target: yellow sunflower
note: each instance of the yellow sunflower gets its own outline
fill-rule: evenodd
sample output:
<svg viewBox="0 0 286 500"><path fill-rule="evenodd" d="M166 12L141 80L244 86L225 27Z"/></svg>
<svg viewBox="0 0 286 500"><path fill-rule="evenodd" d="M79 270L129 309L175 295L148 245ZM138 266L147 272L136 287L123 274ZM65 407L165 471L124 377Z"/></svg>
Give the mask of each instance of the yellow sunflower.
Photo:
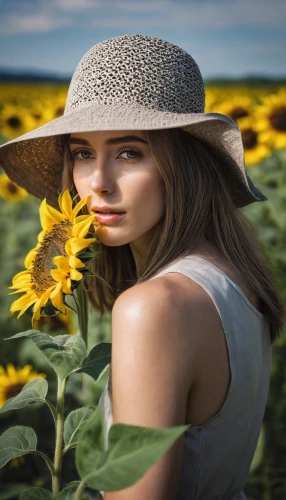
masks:
<svg viewBox="0 0 286 500"><path fill-rule="evenodd" d="M281 88L277 94L273 94L263 97L261 106L257 106L255 114L258 128L261 133L262 140L267 144L274 149L279 149L286 148L286 88Z"/></svg>
<svg viewBox="0 0 286 500"><path fill-rule="evenodd" d="M87 238L91 224L97 215L78 215L78 211L86 204L88 197L84 198L73 208L70 194L67 190L59 196L59 211L48 205L45 198L41 203L39 211L41 224L43 229L38 236L38 244L27 255L24 262L26 269L13 277L11 289L15 289L15 293L25 293L12 304L10 310L12 314L19 310L18 319L30 306L34 305L32 324L39 319L41 315L54 315L59 311L66 314L66 308L64 302L65 295L71 295L85 275L91 273L85 264L93 255L92 251L87 249L97 238Z"/></svg>
<svg viewBox="0 0 286 500"><path fill-rule="evenodd" d="M7 201L11 201L16 202L21 200L27 197L28 195L27 191L19 186L9 179L9 177L5 174L0 174L0 196Z"/></svg>
<svg viewBox="0 0 286 500"><path fill-rule="evenodd" d="M6 401L12 397L16 396L29 381L36 378L46 378L46 374L42 373L36 373L32 371L32 365L26 365L22 368L17 368L11 363L7 363L6 369L2 366L0 366L0 407L2 407Z"/></svg>
<svg viewBox="0 0 286 500"><path fill-rule="evenodd" d="M53 110L50 104L50 102L47 102L43 100L34 100L31 104L30 108L30 112L32 116L36 122L36 126L38 127L43 125L52 120L53 120L54 116Z"/></svg>
<svg viewBox="0 0 286 500"><path fill-rule="evenodd" d="M240 119L251 116L253 109L253 101L250 96L246 94L245 95L241 95L233 96L234 97L229 96L229 98L218 105L216 105L215 110L213 108L213 111L224 114L228 116L236 122L239 122Z"/></svg>
<svg viewBox="0 0 286 500"><path fill-rule="evenodd" d="M0 131L3 135L9 139L12 139L27 132L31 130L36 127L36 122L29 112L29 110L22 106L14 105L10 103L5 105L0 114Z"/></svg>
<svg viewBox="0 0 286 500"><path fill-rule="evenodd" d="M253 120L248 118L244 118L239 121L239 126L242 138L243 145L244 151L245 164L250 166L258 163L262 160L267 157L271 155L271 150L263 141L261 135L258 130Z"/></svg>

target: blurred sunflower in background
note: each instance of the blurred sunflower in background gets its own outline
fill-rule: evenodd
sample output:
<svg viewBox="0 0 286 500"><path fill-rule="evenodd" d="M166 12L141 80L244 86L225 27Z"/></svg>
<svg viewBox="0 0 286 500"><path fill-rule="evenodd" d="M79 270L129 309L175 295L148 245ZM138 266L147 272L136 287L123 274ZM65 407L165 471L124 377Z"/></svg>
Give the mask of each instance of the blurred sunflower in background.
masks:
<svg viewBox="0 0 286 500"><path fill-rule="evenodd" d="M258 163L262 160L270 155L272 151L271 151L270 147L266 145L262 139L254 120L246 117L238 121L242 139L244 149L245 165L253 165Z"/></svg>
<svg viewBox="0 0 286 500"><path fill-rule="evenodd" d="M7 175L3 173L4 174L0 174L0 195L4 200L9 201L16 202L21 200L27 197L28 195L27 191L16 184L12 181L11 181Z"/></svg>
<svg viewBox="0 0 286 500"><path fill-rule="evenodd" d="M230 96L219 104L216 105L215 111L226 115L236 122L239 122L240 119L251 116L253 112L254 102L252 98L248 95L241 94L236 96L230 97Z"/></svg>
<svg viewBox="0 0 286 500"><path fill-rule="evenodd" d="M18 319L30 306L34 305L32 324L39 320L41 315L52 316L59 312L66 313L65 295L73 295L73 290L78 287L81 281L90 272L85 263L95 256L92 248L86 248L96 241L95 237L91 238L87 237L92 223L96 217L95 214L78 216L78 212L86 205L87 197L83 199L73 208L73 201L68 190L59 196L60 212L47 204L45 198L40 205L40 218L43 229L38 236L38 244L27 255L24 262L26 269L13 277L11 289L17 290L11 293L25 293L12 304L10 310L12 314L19 310Z"/></svg>
<svg viewBox="0 0 286 500"><path fill-rule="evenodd" d="M46 378L46 374L33 372L33 369L31 365L26 365L22 368L17 368L11 363L7 363L6 369L0 365L0 407L2 407L7 400L17 395L28 382L33 379L38 378Z"/></svg>
<svg viewBox="0 0 286 500"><path fill-rule="evenodd" d="M31 130L37 126L36 121L28 110L24 107L18 105L14 105L10 103L4 106L0 113L0 129L2 134L9 139L13 139Z"/></svg>
<svg viewBox="0 0 286 500"><path fill-rule="evenodd" d="M50 335L57 334L61 334L58 332L63 332L64 334L75 335L78 331L73 320L75 313L68 307L65 314L60 312L54 316L41 316L39 320L34 322L34 327L38 330L49 333Z"/></svg>
<svg viewBox="0 0 286 500"><path fill-rule="evenodd" d="M261 133L261 138L264 143L275 149L279 149L286 148L286 89L282 87L277 94L272 94L263 98L261 105L257 106L255 113L256 120L258 129Z"/></svg>

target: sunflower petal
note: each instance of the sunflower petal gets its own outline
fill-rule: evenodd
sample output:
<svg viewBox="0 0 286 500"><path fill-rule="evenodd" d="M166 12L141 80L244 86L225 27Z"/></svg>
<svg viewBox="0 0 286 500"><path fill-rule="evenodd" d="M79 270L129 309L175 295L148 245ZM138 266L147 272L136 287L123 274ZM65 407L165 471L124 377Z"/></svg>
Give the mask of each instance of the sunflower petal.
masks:
<svg viewBox="0 0 286 500"><path fill-rule="evenodd" d="M19 298L11 304L10 310L11 314L19 310L20 312L18 316L18 318L32 305L37 301L37 296L34 294L25 294L25 295Z"/></svg>
<svg viewBox="0 0 286 500"><path fill-rule="evenodd" d="M44 238L45 234L46 236L46 232L44 229L38 234L37 239L40 244Z"/></svg>
<svg viewBox="0 0 286 500"><path fill-rule="evenodd" d="M31 274L29 270L25 270L15 275L12 280L12 284L9 288L11 289L20 288L27 286L31 287Z"/></svg>
<svg viewBox="0 0 286 500"><path fill-rule="evenodd" d="M49 205L47 203L45 198L41 203L39 211L40 213L40 218L41 224L44 230L47 231L55 224L64 220L65 220L65 218L63 214Z"/></svg>
<svg viewBox="0 0 286 500"><path fill-rule="evenodd" d="M70 255L75 255L88 246L97 240L94 238L73 238L70 240L70 247L71 253L67 252Z"/></svg>
<svg viewBox="0 0 286 500"><path fill-rule="evenodd" d="M71 279L69 278L65 281L67 282L63 282L62 287L63 294L64 293L68 295L71 295L72 294L71 287Z"/></svg>
<svg viewBox="0 0 286 500"><path fill-rule="evenodd" d="M60 283L58 283L54 290L51 292L50 297L51 300L54 307L58 310L64 313L65 313L66 310L63 301L62 288L62 284Z"/></svg>
<svg viewBox="0 0 286 500"><path fill-rule="evenodd" d="M69 262L70 268L84 268L85 266L85 264L78 258L74 256L70 256L69 258Z"/></svg>
<svg viewBox="0 0 286 500"><path fill-rule="evenodd" d="M69 258L64 256L57 256L53 258L53 262L57 265L57 267L68 272L70 267L69 264Z"/></svg>
<svg viewBox="0 0 286 500"><path fill-rule="evenodd" d="M65 281L68 275L68 274L65 270L59 269L54 269L50 271L50 273L52 277L56 282L60 282L61 283Z"/></svg>
<svg viewBox="0 0 286 500"><path fill-rule="evenodd" d="M32 318L32 327L35 328L35 321L39 321L39 320L41 316L40 311L41 313L41 303L40 299L38 299L34 306L34 312Z"/></svg>
<svg viewBox="0 0 286 500"><path fill-rule="evenodd" d="M73 210L71 216L71 222L74 223L75 218L78 213L84 205L86 205L88 200L90 199L90 196L88 196L84 198L78 203L77 204Z"/></svg>
<svg viewBox="0 0 286 500"><path fill-rule="evenodd" d="M37 247L36 247L32 249L31 249L26 256L24 262L25 267L28 269L29 269L33 262L37 254Z"/></svg>
<svg viewBox="0 0 286 500"><path fill-rule="evenodd" d="M61 193L58 200L58 201L60 208L62 212L66 217L66 218L70 220L71 219L72 211L72 201L69 190L68 189Z"/></svg>
<svg viewBox="0 0 286 500"><path fill-rule="evenodd" d="M77 269L72 269L70 273L71 280L79 281L80 280L83 278L83 274L76 270Z"/></svg>
<svg viewBox="0 0 286 500"><path fill-rule="evenodd" d="M91 225L91 224L96 217L96 214L88 216L86 216L85 220L83 220L80 222L76 223L73 227L73 235L76 237L82 238L85 237L88 232Z"/></svg>
<svg viewBox="0 0 286 500"><path fill-rule="evenodd" d="M27 292L31 290L31 287L30 286L26 286L26 287L19 288L19 289L13 292L10 292L9 295L13 295L14 294Z"/></svg>
<svg viewBox="0 0 286 500"><path fill-rule="evenodd" d="M76 225L78 223L84 221L82 220L86 220L86 218L90 215L86 215L87 214L83 215L80 215L76 217L75 217L74 221L74 225ZM92 215L93 215L93 214L89 214ZM95 215L96 217L96 214L94 214Z"/></svg>

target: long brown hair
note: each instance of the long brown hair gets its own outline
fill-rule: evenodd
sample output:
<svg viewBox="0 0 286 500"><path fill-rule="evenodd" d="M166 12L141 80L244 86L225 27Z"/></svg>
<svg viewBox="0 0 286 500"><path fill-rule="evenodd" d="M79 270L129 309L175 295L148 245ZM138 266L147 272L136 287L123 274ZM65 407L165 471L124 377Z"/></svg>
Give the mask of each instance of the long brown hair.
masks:
<svg viewBox="0 0 286 500"><path fill-rule="evenodd" d="M261 300L263 314L268 318L272 342L277 338L285 323L286 311L278 292L275 287L269 259L265 254L254 229L235 204L235 193L231 191L228 177L226 173L229 169L215 154L210 148L197 139L181 129L147 131L146 136L152 154L162 178L165 192L165 213L157 226L146 257L144 270L138 277L133 256L129 244L116 247L109 247L96 242L96 256L92 265L93 269L102 279L88 277L89 299L103 313L105 309L110 310L120 293L137 283L143 282L151 278L163 267L179 257L190 254L203 236L218 250L225 259L240 275L244 279L248 286ZM66 145L62 190L68 188L76 195L76 192L72 177L72 162L69 150Z"/></svg>

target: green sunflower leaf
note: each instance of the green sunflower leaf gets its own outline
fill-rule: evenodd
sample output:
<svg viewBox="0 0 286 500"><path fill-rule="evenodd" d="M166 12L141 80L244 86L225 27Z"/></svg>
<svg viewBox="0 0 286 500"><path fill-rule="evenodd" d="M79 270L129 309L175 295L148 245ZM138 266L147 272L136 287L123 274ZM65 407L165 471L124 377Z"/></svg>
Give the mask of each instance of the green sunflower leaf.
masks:
<svg viewBox="0 0 286 500"><path fill-rule="evenodd" d="M45 402L45 398L48 390L48 384L46 380L42 378L35 378L27 383L22 389L19 394L7 400L4 405L0 409L0 414L7 411L19 409L25 407L30 404L34 403Z"/></svg>
<svg viewBox="0 0 286 500"><path fill-rule="evenodd" d="M29 338L42 353L53 368L61 380L63 380L72 372L80 366L86 355L86 348L84 340L78 335L61 335L53 337L38 330L30 330L16 334L8 339L11 339L25 337Z"/></svg>
<svg viewBox="0 0 286 500"><path fill-rule="evenodd" d="M95 252L92 248L88 248L77 254L77 256L81 261L86 262L94 258L95 256Z"/></svg>
<svg viewBox="0 0 286 500"><path fill-rule="evenodd" d="M84 426L87 421L94 412L94 408L88 407L83 407L70 412L65 421L64 426L64 434L65 452L67 449L75 447L77 444L80 433Z"/></svg>
<svg viewBox="0 0 286 500"><path fill-rule="evenodd" d="M83 372L89 375L97 381L99 377L102 373L106 366L111 363L111 343L100 343L93 347L89 354L83 361L80 367L75 372Z"/></svg>
<svg viewBox="0 0 286 500"><path fill-rule="evenodd" d="M53 496L53 499L60 500L73 500L74 498L74 494L76 490L80 483L80 481L72 481L72 482L65 486L65 487L62 491L58 493Z"/></svg>
<svg viewBox="0 0 286 500"><path fill-rule="evenodd" d="M190 426L186 425L167 428L156 428L137 426L119 423L111 425L108 436L108 451L103 451L103 409L99 406L93 417L91 417L82 431L80 440L76 449L76 466L81 478L89 487L105 491L114 491L126 488L137 482L159 459Z"/></svg>
<svg viewBox="0 0 286 500"><path fill-rule="evenodd" d="M25 490L24 490L20 496L19 500L53 500L53 497L54 498L52 494L49 490L39 487L31 487Z"/></svg>
<svg viewBox="0 0 286 500"><path fill-rule="evenodd" d="M13 459L27 454L30 452L36 451L37 441L37 437L35 432L32 428L24 426L15 426L6 430L0 437L0 467L3 467L8 462Z"/></svg>

